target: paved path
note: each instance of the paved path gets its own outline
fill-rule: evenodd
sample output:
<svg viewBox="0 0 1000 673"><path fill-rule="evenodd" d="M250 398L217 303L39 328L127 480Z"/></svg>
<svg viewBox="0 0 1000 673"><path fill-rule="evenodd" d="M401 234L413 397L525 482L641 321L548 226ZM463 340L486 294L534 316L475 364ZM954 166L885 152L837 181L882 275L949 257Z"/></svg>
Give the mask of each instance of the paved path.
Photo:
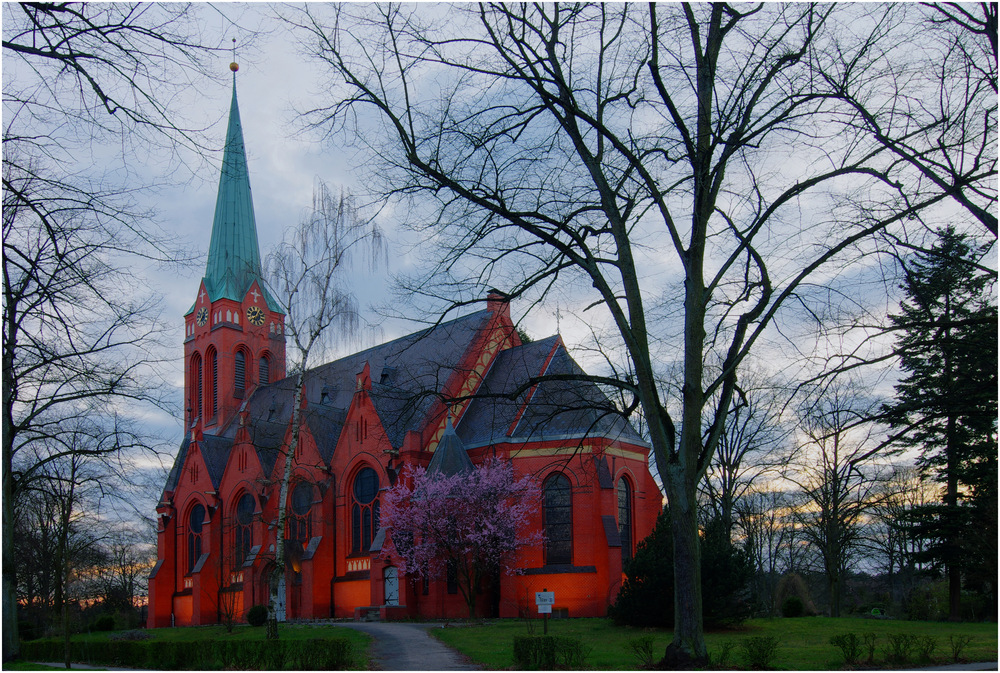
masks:
<svg viewBox="0 0 1000 673"><path fill-rule="evenodd" d="M460 654L446 646L427 632L433 628L440 628L441 624L435 624L404 622L338 622L337 626L352 628L372 635L374 639L372 646L372 668L376 670L479 670L481 666L469 662Z"/></svg>

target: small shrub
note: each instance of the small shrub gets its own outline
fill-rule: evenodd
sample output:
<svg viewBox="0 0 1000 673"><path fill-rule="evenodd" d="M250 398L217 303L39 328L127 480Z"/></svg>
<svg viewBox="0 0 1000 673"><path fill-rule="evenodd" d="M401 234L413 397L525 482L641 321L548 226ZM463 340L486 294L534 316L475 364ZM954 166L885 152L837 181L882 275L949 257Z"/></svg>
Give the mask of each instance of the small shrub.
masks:
<svg viewBox="0 0 1000 673"><path fill-rule="evenodd" d="M556 646L555 651L557 667L575 670L584 668L587 660L593 648L586 646L577 638L561 637L556 637Z"/></svg>
<svg viewBox="0 0 1000 673"><path fill-rule="evenodd" d="M845 661L849 665L853 665L857 663L860 658L862 651L862 643L860 638L853 632L835 635L831 637L829 642L840 649Z"/></svg>
<svg viewBox="0 0 1000 673"><path fill-rule="evenodd" d="M782 616L788 618L794 618L803 616L805 611L804 603L800 597L793 595L786 598L782 605Z"/></svg>
<svg viewBox="0 0 1000 673"><path fill-rule="evenodd" d="M650 634L629 640L629 645L637 664L637 668L644 669L652 669L656 662L656 658L654 654L654 638Z"/></svg>
<svg viewBox="0 0 1000 673"><path fill-rule="evenodd" d="M888 662L895 665L904 664L910 660L911 652L915 643L915 637L911 634L903 634L897 633L885 635L888 643L884 650L885 657Z"/></svg>
<svg viewBox="0 0 1000 673"><path fill-rule="evenodd" d="M110 615L103 615L94 621L91 627L91 631L110 631L114 629L115 623L114 617Z"/></svg>
<svg viewBox="0 0 1000 673"><path fill-rule="evenodd" d="M949 640L952 656L952 661L958 663L965 647L971 643L973 637L963 634L958 634L954 635L950 635Z"/></svg>
<svg viewBox="0 0 1000 673"><path fill-rule="evenodd" d="M931 661L933 653L937 646L937 637L929 635L921 635L916 637L915 642L915 647L917 655L919 661L923 662L927 662Z"/></svg>
<svg viewBox="0 0 1000 673"><path fill-rule="evenodd" d="M866 653L867 653L867 662L870 664L874 662L877 641L878 639L878 634L873 632L865 632L862 636Z"/></svg>
<svg viewBox="0 0 1000 673"><path fill-rule="evenodd" d="M266 622L268 615L268 607L264 605L255 605L248 610L246 616L247 623L251 626L256 627L260 627Z"/></svg>
<svg viewBox="0 0 1000 673"><path fill-rule="evenodd" d="M753 669L763 669L768 667L776 655L779 642L778 638L773 636L757 636L755 637L745 638L740 642L740 646L743 651L744 660L747 667Z"/></svg>
<svg viewBox="0 0 1000 673"><path fill-rule="evenodd" d="M590 648L585 647L579 639L573 638L542 635L544 636L516 636L513 643L513 653L515 666L521 670L538 669L551 670L557 668L577 669L584 667L586 659L590 652Z"/></svg>
<svg viewBox="0 0 1000 673"><path fill-rule="evenodd" d="M713 668L719 669L724 668L729 666L732 658L732 653L736 646L736 642L731 640L726 640L721 643L718 652L710 656L710 660Z"/></svg>

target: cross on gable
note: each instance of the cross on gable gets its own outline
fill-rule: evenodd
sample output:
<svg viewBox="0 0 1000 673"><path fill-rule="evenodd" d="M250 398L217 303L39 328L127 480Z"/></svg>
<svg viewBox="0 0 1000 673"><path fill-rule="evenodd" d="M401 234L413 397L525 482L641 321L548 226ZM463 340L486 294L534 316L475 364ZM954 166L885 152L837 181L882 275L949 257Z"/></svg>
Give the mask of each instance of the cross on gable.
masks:
<svg viewBox="0 0 1000 673"><path fill-rule="evenodd" d="M199 301L203 303L205 299L206 294L204 289L203 288L199 294Z"/></svg>
<svg viewBox="0 0 1000 673"><path fill-rule="evenodd" d="M252 291L249 293L253 296L254 300L254 303L257 303L260 296L260 294L257 290L255 286Z"/></svg>

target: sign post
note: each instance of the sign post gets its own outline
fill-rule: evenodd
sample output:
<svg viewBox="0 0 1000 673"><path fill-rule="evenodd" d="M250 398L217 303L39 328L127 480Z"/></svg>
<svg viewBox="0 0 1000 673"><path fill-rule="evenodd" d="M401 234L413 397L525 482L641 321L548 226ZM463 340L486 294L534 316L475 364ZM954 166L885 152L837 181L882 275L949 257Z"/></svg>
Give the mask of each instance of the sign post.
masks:
<svg viewBox="0 0 1000 673"><path fill-rule="evenodd" d="M549 592L543 588L543 591L535 593L536 603L539 612L543 617L543 634L547 636L547 616L551 614L554 603L554 592Z"/></svg>

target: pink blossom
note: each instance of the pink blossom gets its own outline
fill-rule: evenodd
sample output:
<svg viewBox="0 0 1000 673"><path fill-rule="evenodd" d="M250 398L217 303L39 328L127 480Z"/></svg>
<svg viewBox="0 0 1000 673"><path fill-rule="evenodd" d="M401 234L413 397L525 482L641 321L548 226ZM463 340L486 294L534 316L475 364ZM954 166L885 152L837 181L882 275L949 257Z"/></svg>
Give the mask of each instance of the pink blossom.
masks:
<svg viewBox="0 0 1000 673"><path fill-rule="evenodd" d="M469 606L470 616L474 614L476 591L472 590L487 576L516 574L521 571L515 564L518 550L541 544L542 532L531 525L531 516L540 510L540 490L530 474L516 479L510 461L492 459L471 471L449 476L438 474L429 475L423 467L406 467L399 482L382 497L381 523L389 532L381 555L396 564L401 572L415 578L442 579L450 563L454 565L461 591Z"/></svg>

